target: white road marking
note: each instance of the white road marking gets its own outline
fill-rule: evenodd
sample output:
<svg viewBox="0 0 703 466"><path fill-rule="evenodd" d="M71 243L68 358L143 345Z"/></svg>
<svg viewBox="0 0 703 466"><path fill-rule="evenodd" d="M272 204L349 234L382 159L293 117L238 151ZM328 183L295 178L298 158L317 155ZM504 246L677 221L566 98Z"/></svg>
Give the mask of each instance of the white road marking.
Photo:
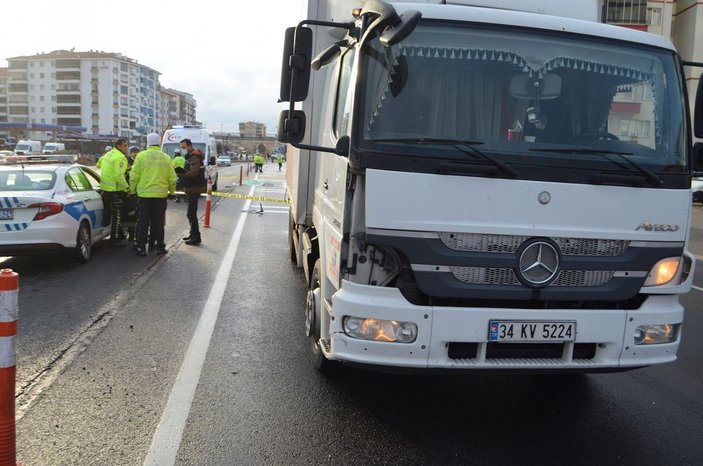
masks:
<svg viewBox="0 0 703 466"><path fill-rule="evenodd" d="M703 291L703 288L696 286L692 285L692 288L697 290L699 291Z"/></svg>
<svg viewBox="0 0 703 466"><path fill-rule="evenodd" d="M206 303L180 369L173 386L167 403L151 443L144 465L171 465L175 464L183 433L204 363L223 297L243 230L251 200L245 202L244 208L245 212L241 214L225 254L222 260ZM253 195L254 189L253 185L248 195Z"/></svg>

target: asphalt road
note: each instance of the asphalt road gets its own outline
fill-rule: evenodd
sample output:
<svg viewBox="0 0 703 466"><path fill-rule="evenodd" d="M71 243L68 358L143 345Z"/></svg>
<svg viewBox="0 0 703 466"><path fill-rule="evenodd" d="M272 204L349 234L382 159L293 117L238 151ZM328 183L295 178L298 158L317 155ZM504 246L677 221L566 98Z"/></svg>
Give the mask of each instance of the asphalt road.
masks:
<svg viewBox="0 0 703 466"><path fill-rule="evenodd" d="M300 271L292 267L287 258L287 212L281 204L257 203L249 206L241 199L225 199L218 204L200 247L189 247L178 240L187 229L184 204L169 204L167 235L170 251L165 258L138 258L126 251L102 248L88 265L15 260L5 264L20 272L20 335L18 341L18 460L26 465L79 464L143 464L146 458L167 458L171 451L177 464L622 464L703 464L703 373L701 366L703 319L700 312L703 274L697 273L694 290L682 299L687 311L683 340L676 363L623 373L571 376L472 373L458 376L421 376L391 375L344 368L327 377L320 374L308 365L308 347L302 328L305 283ZM236 187L236 191L281 198L282 181L274 165L266 165L260 187ZM703 258L703 210L696 206L691 234L693 251ZM220 265L235 242L236 254L230 270ZM189 364L203 357L202 370ZM192 400L180 395L192 387ZM226 169L235 177L239 168Z"/></svg>

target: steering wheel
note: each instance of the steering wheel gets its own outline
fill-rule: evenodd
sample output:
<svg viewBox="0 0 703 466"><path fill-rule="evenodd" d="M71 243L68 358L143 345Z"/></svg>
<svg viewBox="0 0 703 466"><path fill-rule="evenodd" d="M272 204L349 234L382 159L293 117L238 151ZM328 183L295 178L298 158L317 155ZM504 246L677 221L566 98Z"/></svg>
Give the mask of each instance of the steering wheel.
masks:
<svg viewBox="0 0 703 466"><path fill-rule="evenodd" d="M591 140L600 141L614 140L615 141L620 140L617 136L611 133L607 132L595 132L591 133L586 133L578 135L567 142L568 143L572 143Z"/></svg>

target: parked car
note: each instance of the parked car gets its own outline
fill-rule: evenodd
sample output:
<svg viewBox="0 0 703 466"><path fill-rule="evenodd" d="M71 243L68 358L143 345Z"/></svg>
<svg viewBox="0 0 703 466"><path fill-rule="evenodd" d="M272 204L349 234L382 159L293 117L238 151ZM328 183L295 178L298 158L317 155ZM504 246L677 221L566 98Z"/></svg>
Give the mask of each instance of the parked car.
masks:
<svg viewBox="0 0 703 466"><path fill-rule="evenodd" d="M231 166L231 160L229 156L225 155L222 155L217 158L217 165L220 166Z"/></svg>
<svg viewBox="0 0 703 466"><path fill-rule="evenodd" d="M100 178L98 174L87 167L75 163L35 162L24 161L23 163L10 163L0 166L0 255L12 256L33 253L42 253L70 251L79 262L87 262L91 257L93 244L109 235L110 226L103 226L104 208L99 189Z"/></svg>

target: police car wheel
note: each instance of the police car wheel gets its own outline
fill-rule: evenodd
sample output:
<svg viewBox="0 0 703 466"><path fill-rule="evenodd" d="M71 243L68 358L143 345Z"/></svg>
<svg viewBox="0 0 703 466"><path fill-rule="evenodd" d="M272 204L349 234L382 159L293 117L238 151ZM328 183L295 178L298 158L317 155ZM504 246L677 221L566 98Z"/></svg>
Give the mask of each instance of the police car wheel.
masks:
<svg viewBox="0 0 703 466"><path fill-rule="evenodd" d="M82 222L77 233L77 236L75 252L75 256L78 261L82 263L86 263L90 260L92 251L91 234L90 229L86 222Z"/></svg>

